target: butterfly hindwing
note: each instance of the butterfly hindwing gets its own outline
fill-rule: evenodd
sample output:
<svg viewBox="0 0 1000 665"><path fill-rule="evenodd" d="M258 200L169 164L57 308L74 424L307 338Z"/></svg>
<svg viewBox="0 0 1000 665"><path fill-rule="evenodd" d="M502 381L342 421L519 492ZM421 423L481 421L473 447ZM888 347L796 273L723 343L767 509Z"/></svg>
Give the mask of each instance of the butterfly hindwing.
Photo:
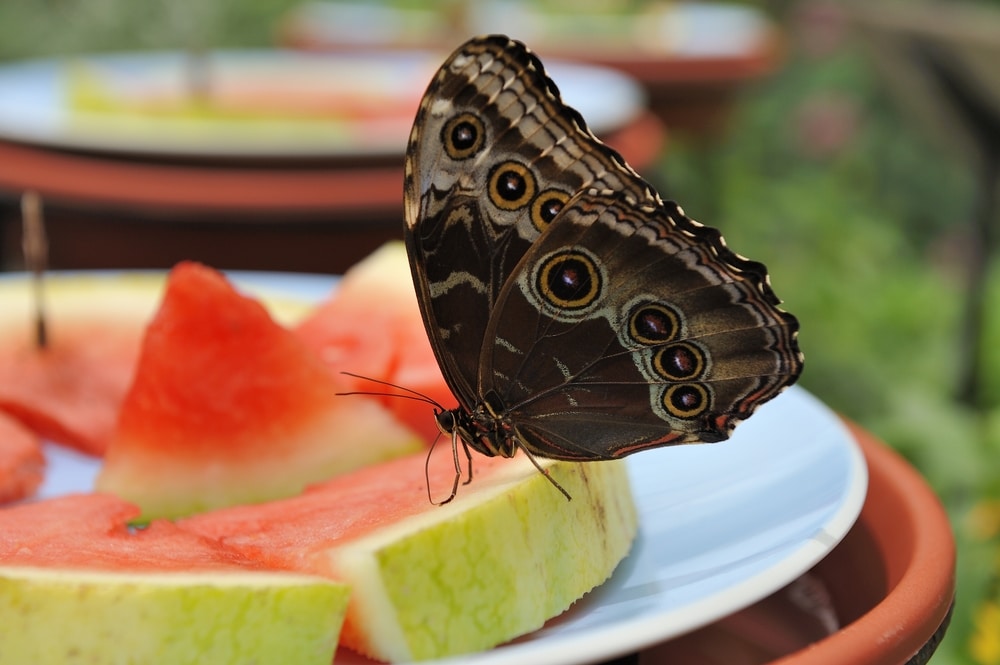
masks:
<svg viewBox="0 0 1000 665"><path fill-rule="evenodd" d="M715 232L690 221L674 206L635 207L618 193L589 191L575 197L534 245L498 299L482 356L480 394L495 393L502 400L529 450L542 456L602 460L651 446L721 440L761 402L777 394L799 369L799 355L794 341L798 323L780 308L758 265L728 251Z"/></svg>

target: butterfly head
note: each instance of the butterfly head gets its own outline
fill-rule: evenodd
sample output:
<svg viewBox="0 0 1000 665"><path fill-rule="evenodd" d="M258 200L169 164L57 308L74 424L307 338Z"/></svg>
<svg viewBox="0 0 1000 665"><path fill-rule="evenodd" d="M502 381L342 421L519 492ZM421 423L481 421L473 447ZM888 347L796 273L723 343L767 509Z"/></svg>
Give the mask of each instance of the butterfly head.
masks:
<svg viewBox="0 0 1000 665"><path fill-rule="evenodd" d="M473 410L468 411L461 407L450 410L436 411L435 417L438 428L442 433L451 438L454 446L462 445L489 457L513 457L519 447L510 419L499 397L495 392L491 392Z"/></svg>

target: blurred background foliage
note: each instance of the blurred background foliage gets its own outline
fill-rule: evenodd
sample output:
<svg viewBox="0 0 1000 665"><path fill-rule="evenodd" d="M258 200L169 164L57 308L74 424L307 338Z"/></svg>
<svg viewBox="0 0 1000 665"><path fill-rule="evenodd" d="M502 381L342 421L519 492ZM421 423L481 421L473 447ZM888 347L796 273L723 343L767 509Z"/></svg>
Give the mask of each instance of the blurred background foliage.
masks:
<svg viewBox="0 0 1000 665"><path fill-rule="evenodd" d="M987 309L982 400L974 407L959 401L962 319L967 295L976 183L972 166L909 117L899 99L890 94L839 2L786 2L777 18L787 30L789 51L781 71L747 93L725 138L710 146L688 143L678 136L662 162L672 195L683 201L688 212L721 227L734 249L767 262L774 287L802 323L801 343L807 359L802 384L840 412L868 428L905 455L926 476L949 510L959 547L957 606L947 638L932 662L1000 664L1000 617L996 584L1000 483L1000 346L1000 310ZM989 300L996 303L1000 286L995 270L988 282Z"/></svg>
<svg viewBox="0 0 1000 665"><path fill-rule="evenodd" d="M995 578L1000 526L1000 348L989 348L984 361L984 399L974 407L958 401L961 312L965 301L975 185L971 166L911 121L880 79L840 3L818 0L756 2L786 31L786 53L778 72L747 90L725 134L706 141L674 133L657 172L647 175L663 185L664 195L679 200L691 216L721 228L736 250L768 264L775 289L802 323L801 343L808 359L802 383L838 411L867 427L910 459L930 481L951 514L960 552L958 602L949 635L933 662L1000 664L1000 611ZM3 0L0 4L0 60L66 53L131 49L160 49L199 45L227 47L272 45L276 20L297 4L297 0L236 0L135 2L131 0ZM992 308L985 323L986 340L1000 339L1000 309ZM994 273L988 288L996 302L1000 286Z"/></svg>

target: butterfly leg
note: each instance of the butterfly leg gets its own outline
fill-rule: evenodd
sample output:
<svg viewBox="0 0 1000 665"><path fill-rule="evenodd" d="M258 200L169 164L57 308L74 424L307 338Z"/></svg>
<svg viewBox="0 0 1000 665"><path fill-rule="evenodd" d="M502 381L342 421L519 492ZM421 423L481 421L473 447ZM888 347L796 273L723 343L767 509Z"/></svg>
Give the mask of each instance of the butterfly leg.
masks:
<svg viewBox="0 0 1000 665"><path fill-rule="evenodd" d="M463 438L462 444L467 460L467 464L468 478L461 484L466 485L472 483L473 476L472 455L469 446ZM457 451L455 451L455 455L456 473L458 473L459 468L458 466Z"/></svg>
<svg viewBox="0 0 1000 665"><path fill-rule="evenodd" d="M551 475L548 469L542 468L534 455L523 446L519 446L526 456L540 473L559 491L564 495L566 499L571 501L572 497L565 488L562 487Z"/></svg>
<svg viewBox="0 0 1000 665"><path fill-rule="evenodd" d="M455 498L460 482L463 486L471 483L473 474L472 465L472 456L467 443L461 438L456 430L450 433L453 464L455 472L453 484L449 496L440 502L434 501L431 492L431 485L429 468L432 452L440 436L435 439L428 452L425 462L425 478L428 499L431 504L439 506L447 504ZM468 478L462 483L462 467L459 455L459 441L465 453L467 466Z"/></svg>
<svg viewBox="0 0 1000 665"><path fill-rule="evenodd" d="M438 502L434 500L431 492L430 467L431 457L438 441L440 438L440 434L435 438L428 451L425 461L425 482L428 500L433 505L440 506L449 503L456 496L460 478L460 467L458 455L454 438L454 433L451 433L452 439L452 448L454 465L456 472L452 488L448 497L442 501Z"/></svg>

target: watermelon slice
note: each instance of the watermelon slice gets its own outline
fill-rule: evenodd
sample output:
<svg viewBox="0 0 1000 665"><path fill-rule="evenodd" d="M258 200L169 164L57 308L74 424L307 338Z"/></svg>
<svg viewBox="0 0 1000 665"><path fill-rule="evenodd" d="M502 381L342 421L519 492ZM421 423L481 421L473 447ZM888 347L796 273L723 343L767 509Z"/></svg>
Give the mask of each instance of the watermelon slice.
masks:
<svg viewBox="0 0 1000 665"><path fill-rule="evenodd" d="M88 454L101 455L113 433L117 413L132 376L144 328L155 308L163 280L144 276L127 279L110 277L52 276L47 279L44 299L47 318L48 345L39 349L34 334L34 308L27 278L0 280L0 405L0 409L15 417L47 439L66 444Z"/></svg>
<svg viewBox="0 0 1000 665"><path fill-rule="evenodd" d="M32 496L42 482L45 460L39 437L22 426L16 421L0 413L0 503L10 502Z"/></svg>
<svg viewBox="0 0 1000 665"><path fill-rule="evenodd" d="M433 506L427 500L424 468L426 455L417 454L342 476L313 487L300 496L255 506L236 507L195 516L179 522L180 528L219 541L251 558L279 567L332 577L351 586L352 594L340 643L379 660L404 661L446 657L485 649L534 630L609 577L629 549L636 532L637 519L624 464L620 461L582 464L547 461L541 463L574 498L568 502L526 458L475 458L475 479L447 506ZM433 490L444 495L451 489L454 472L449 452L432 455L428 481Z"/></svg>
<svg viewBox="0 0 1000 665"><path fill-rule="evenodd" d="M0 510L0 663L195 663L207 665L237 663L300 663L328 665L332 659L349 592L346 587L315 577L263 569L261 565L230 549L160 521L136 532L125 525L139 514L138 508L109 495L94 494L69 496Z"/></svg>
<svg viewBox="0 0 1000 665"><path fill-rule="evenodd" d="M102 455L113 433L119 409L132 378L144 331L155 312L163 290L164 276L151 273L109 273L105 274L51 273L46 276L44 298L49 346L38 349L34 335L34 310L29 279L26 274L16 274L0 279L0 396L0 409L20 420L44 438L92 455ZM264 297L263 301L276 319L287 325L300 320L307 310L304 303L280 297Z"/></svg>
<svg viewBox="0 0 1000 665"><path fill-rule="evenodd" d="M347 372L390 383L420 393L451 409L456 401L445 383L427 336L417 302L404 245L400 242L388 243L348 270L335 291L295 328L296 333L321 355L335 374ZM431 405L410 399L386 397L383 402L402 421L430 442L438 435ZM363 380L351 379L351 388L355 390L400 392Z"/></svg>
<svg viewBox="0 0 1000 665"><path fill-rule="evenodd" d="M307 484L419 449L420 441L376 401L362 397L342 397L335 394L344 388L311 349L286 329L274 322L260 302L236 292L221 274L200 264L185 262L171 270L162 305L147 330L133 383L126 396L97 486L140 505L145 518L182 515L227 505L258 502L299 493Z"/></svg>

